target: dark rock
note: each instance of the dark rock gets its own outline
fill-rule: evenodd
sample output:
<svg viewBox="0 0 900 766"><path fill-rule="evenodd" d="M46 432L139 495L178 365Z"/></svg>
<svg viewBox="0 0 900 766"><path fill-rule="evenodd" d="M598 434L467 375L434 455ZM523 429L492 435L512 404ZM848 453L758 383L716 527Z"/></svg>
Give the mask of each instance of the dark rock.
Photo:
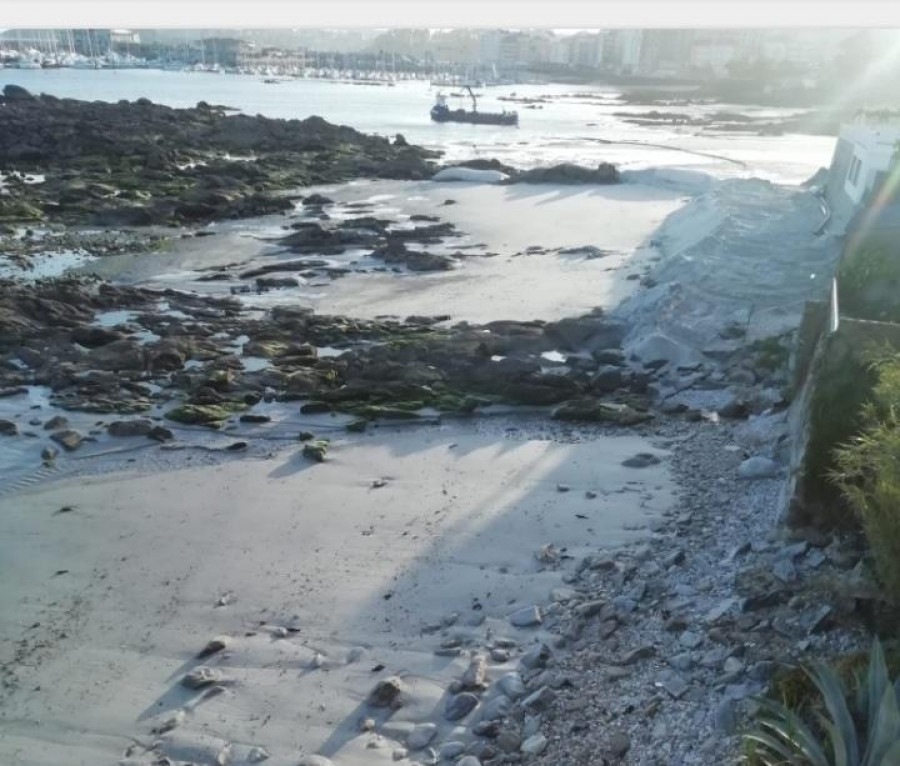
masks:
<svg viewBox="0 0 900 766"><path fill-rule="evenodd" d="M168 428L161 426L154 426L147 434L148 438L161 442L169 441L174 438L174 433Z"/></svg>
<svg viewBox="0 0 900 766"><path fill-rule="evenodd" d="M624 378L622 369L618 367L610 365L605 365L597 370L591 377L590 382L590 386L592 390L600 393L610 393L623 386Z"/></svg>
<svg viewBox="0 0 900 766"><path fill-rule="evenodd" d="M82 444L84 437L79 432L69 429L54 432L50 438L62 446L68 451L74 451Z"/></svg>
<svg viewBox="0 0 900 766"><path fill-rule="evenodd" d="M637 453L637 454L621 462L623 466L633 468L643 468L659 464L661 462L659 458L651 453Z"/></svg>
<svg viewBox="0 0 900 766"><path fill-rule="evenodd" d="M17 101L27 101L34 100L37 98L23 87L10 83L5 86L3 90L3 99L8 102Z"/></svg>
<svg viewBox="0 0 900 766"><path fill-rule="evenodd" d="M730 419L745 419L749 417L750 413L750 409L748 405L744 400L736 398L726 404L718 410L719 417Z"/></svg>
<svg viewBox="0 0 900 766"><path fill-rule="evenodd" d="M475 694L468 692L464 692L451 696L448 700L445 711L445 716L447 720L452 721L460 720L468 715L471 711L475 709L479 703L479 699Z"/></svg>
<svg viewBox="0 0 900 766"><path fill-rule="evenodd" d="M12 421L6 420L0 420L0 435L10 436L18 434L18 429L16 424Z"/></svg>
<svg viewBox="0 0 900 766"><path fill-rule="evenodd" d="M610 163L601 163L595 169L567 163L557 165L544 168L537 168L519 173L511 182L518 183L586 184L611 184L620 182L618 169Z"/></svg>
<svg viewBox="0 0 900 766"><path fill-rule="evenodd" d="M551 415L555 419L569 421L602 422L611 423L626 426L643 423L653 419L652 414L636 410L626 405L620 404L606 403L596 399L587 398L578 400L573 400L565 402L555 409Z"/></svg>
<svg viewBox="0 0 900 766"><path fill-rule="evenodd" d="M110 423L107 429L110 435L118 437L147 436L153 428L151 421L144 419L124 421L115 421Z"/></svg>
<svg viewBox="0 0 900 766"><path fill-rule="evenodd" d="M271 417L267 415L254 413L249 413L240 416L240 422L249 423L266 423L271 421Z"/></svg>
<svg viewBox="0 0 900 766"><path fill-rule="evenodd" d="M123 334L114 330L108 328L96 326L82 326L73 330L71 336L72 341L88 348L95 348L103 346L113 342L123 340L124 338Z"/></svg>
<svg viewBox="0 0 900 766"><path fill-rule="evenodd" d="M374 707L380 708L384 708L392 706L398 701L403 688L401 679L397 677L392 677L378 682L369 695L367 699L368 704Z"/></svg>
<svg viewBox="0 0 900 766"><path fill-rule="evenodd" d="M317 193L315 193L303 198L303 206L321 206L334 203L334 200Z"/></svg>
<svg viewBox="0 0 900 766"><path fill-rule="evenodd" d="M51 418L44 423L43 428L46 430L53 430L65 428L68 426L69 422L67 418L60 415L58 415Z"/></svg>

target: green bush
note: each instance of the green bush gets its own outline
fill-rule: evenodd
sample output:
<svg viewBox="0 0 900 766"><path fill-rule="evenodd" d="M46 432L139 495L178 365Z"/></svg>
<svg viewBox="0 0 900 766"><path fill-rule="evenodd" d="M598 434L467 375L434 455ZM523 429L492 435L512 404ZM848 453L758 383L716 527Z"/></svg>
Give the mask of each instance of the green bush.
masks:
<svg viewBox="0 0 900 766"><path fill-rule="evenodd" d="M870 653L867 671L859 673L848 687L834 670L820 663L814 663L802 668L816 690L815 698L804 708L796 708L767 699L760 700L760 710L753 728L742 735L745 751L744 762L762 766L896 766L900 760L900 682L896 686L890 679L884 653L880 644L876 639Z"/></svg>
<svg viewBox="0 0 900 766"><path fill-rule="evenodd" d="M848 253L839 265L838 276L840 313L849 317L879 321L900 322L900 255L894 247L879 241L864 241Z"/></svg>
<svg viewBox="0 0 900 766"><path fill-rule="evenodd" d="M900 591L900 354L882 352L882 356L870 364L877 378L870 400L862 408L860 433L835 451L835 468L829 474L859 518L872 552L880 579L894 599Z"/></svg>

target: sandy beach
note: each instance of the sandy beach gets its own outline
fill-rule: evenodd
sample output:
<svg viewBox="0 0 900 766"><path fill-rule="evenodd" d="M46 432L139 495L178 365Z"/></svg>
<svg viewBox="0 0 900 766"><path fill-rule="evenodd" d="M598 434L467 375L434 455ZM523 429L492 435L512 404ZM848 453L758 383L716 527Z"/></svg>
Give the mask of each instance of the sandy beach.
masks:
<svg viewBox="0 0 900 766"><path fill-rule="evenodd" d="M663 451L638 436L604 436L585 430L562 434L528 419L467 425L424 426L338 440L328 463L312 466L293 448L205 467L87 477L0 499L3 582L0 636L17 657L9 713L0 724L0 751L6 764L112 764L135 742L151 743L150 729L184 710L184 722L163 740L160 752L176 761L211 763L229 747L228 764L250 763L252 746L265 747L271 764L290 766L303 753L319 752L345 764L387 763L415 724L438 717L447 684L464 670L469 660L433 654L449 638L464 639L467 648L485 647L501 637L514 643L509 661L490 663L489 681L515 670L518 659L554 624L554 598L567 598L554 556L574 557L640 539L670 501L672 488ZM408 704L379 724L378 736L359 732L366 695L379 679L401 676ZM178 684L208 639L228 635L227 649L207 662L222 672L224 691L211 700ZM545 609L545 625L522 629L511 626L508 615L535 603ZM640 451L658 455L664 462L638 470L620 464ZM438 739L458 739L457 723L443 722ZM151 763L137 754L127 763Z"/></svg>
<svg viewBox="0 0 900 766"><path fill-rule="evenodd" d="M101 253L66 255L67 280L39 282L64 270L21 230L6 236L22 249L3 266L8 288L0 409L0 757L3 766L362 766L366 764L579 766L601 762L656 766L719 764L736 749L735 721L766 681L775 660L850 643L846 633L822 634L816 604L790 590L801 577L833 566L826 554L786 547L771 534L786 477L788 360L805 302L825 290L840 239L823 229L818 188L797 185L827 156L828 137L742 136L727 157L727 137L608 121L621 141L614 148L570 134L556 143L549 120L531 144L492 134L480 148L455 132L443 160L505 146L497 155L528 168L550 159L610 157L626 169L609 183L444 183L428 180L436 165L420 148L331 126L306 146L298 128L274 120L129 104L102 109L117 120L145 107L186 141L210 125L238 125L211 136L230 152L235 141L262 147L257 170L234 158L208 157L187 170L179 157L165 159L177 189L144 177L154 195L102 196L110 221L149 215L141 248L125 237ZM71 219L39 237L70 236L82 193L58 179ZM355 178L345 165L372 160L369 177L321 185L321 178ZM283 176L281 145L289 146L295 176ZM22 101L21 126L42 106ZM633 144L634 137L663 141L663 149ZM92 125L97 103L79 107Z"/></svg>

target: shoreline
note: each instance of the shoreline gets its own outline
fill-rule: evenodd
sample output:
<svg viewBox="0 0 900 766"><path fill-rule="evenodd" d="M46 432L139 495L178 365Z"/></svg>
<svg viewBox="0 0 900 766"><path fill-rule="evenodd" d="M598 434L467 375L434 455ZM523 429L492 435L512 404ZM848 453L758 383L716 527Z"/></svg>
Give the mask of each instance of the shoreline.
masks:
<svg viewBox="0 0 900 766"><path fill-rule="evenodd" d="M804 269L827 270L833 242L812 234L813 192L751 179L712 181L684 173L638 171L642 180L615 186L476 186L400 180L308 187L276 217L208 227L173 245L141 276L142 259L93 261L111 280L10 283L0 317L18 334L3 356L0 449L23 444L22 466L47 446L46 466L0 493L4 578L18 584L3 597L0 750L30 766L55 764L81 746L84 763L117 757L126 766L173 762L323 766L380 763L432 764L471 755L466 765L575 763L594 755L644 766L720 762L734 752L736 727L783 657L817 656L858 645L854 614L821 609L821 575L856 562L858 552L818 538L784 542L773 537L789 436L783 393L798 304L815 292ZM804 250L762 275L755 266L767 227ZM700 297L687 288L692 276L705 279ZM755 313L762 294L779 310ZM195 654L220 635L202 661Z"/></svg>

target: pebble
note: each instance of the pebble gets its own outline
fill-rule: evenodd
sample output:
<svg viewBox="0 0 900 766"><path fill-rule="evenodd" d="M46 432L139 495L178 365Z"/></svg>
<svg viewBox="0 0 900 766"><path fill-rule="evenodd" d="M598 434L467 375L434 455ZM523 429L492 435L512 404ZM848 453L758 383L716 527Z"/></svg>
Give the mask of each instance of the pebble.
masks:
<svg viewBox="0 0 900 766"><path fill-rule="evenodd" d="M222 678L221 672L216 669L201 665L188 672L182 679L182 685L191 689L200 689L220 682Z"/></svg>
<svg viewBox="0 0 900 766"><path fill-rule="evenodd" d="M300 760L297 766L334 766L333 761L330 759L324 756L314 754L305 756Z"/></svg>
<svg viewBox="0 0 900 766"><path fill-rule="evenodd" d="M359 731L364 732L369 732L374 731L376 724L375 719L367 717L360 719L359 726Z"/></svg>
<svg viewBox="0 0 900 766"><path fill-rule="evenodd" d="M749 458L741 463L738 470L738 476L740 479L751 480L776 477L779 472L778 466L772 459L762 456L755 456Z"/></svg>
<svg viewBox="0 0 900 766"><path fill-rule="evenodd" d="M518 610L509 616L510 623L514 626L519 627L530 627L542 624L542 613L539 607L535 605L532 605Z"/></svg>
<svg viewBox="0 0 900 766"><path fill-rule="evenodd" d="M684 631L679 638L679 643L684 646L690 649L694 649L700 646L704 640L703 636L697 633L690 631Z"/></svg>
<svg viewBox="0 0 900 766"><path fill-rule="evenodd" d="M551 649L545 643L541 643L534 646L521 656L520 661L523 666L530 669L541 668L545 666L552 654Z"/></svg>
<svg viewBox="0 0 900 766"><path fill-rule="evenodd" d="M449 698L445 711L445 716L447 720L452 721L460 720L469 714L479 703L478 697L469 692L462 692Z"/></svg>
<svg viewBox="0 0 900 766"><path fill-rule="evenodd" d="M469 666L462 677L462 688L469 690L480 690L486 687L487 667L487 663L484 655L476 655L471 661Z"/></svg>
<svg viewBox="0 0 900 766"><path fill-rule="evenodd" d="M428 746L437 734L437 726L433 723L425 723L416 726L409 735L406 743L408 749L412 751L424 749Z"/></svg>
<svg viewBox="0 0 900 766"><path fill-rule="evenodd" d="M525 695L526 689L521 676L518 672L510 672L501 677L496 683L502 693L512 700L516 700Z"/></svg>
<svg viewBox="0 0 900 766"><path fill-rule="evenodd" d="M466 744L461 741L449 741L441 745L439 752L440 758L447 761L455 759L465 751Z"/></svg>
<svg viewBox="0 0 900 766"><path fill-rule="evenodd" d="M548 741L546 737L540 734L535 734L524 741L521 745L521 752L532 755L539 755L545 750L548 744Z"/></svg>
<svg viewBox="0 0 900 766"><path fill-rule="evenodd" d="M546 709L556 699L556 693L547 686L543 686L531 694L522 701L522 707L527 710L540 711Z"/></svg>
<svg viewBox="0 0 900 766"><path fill-rule="evenodd" d="M507 717L510 713L512 708L511 698L501 694L483 704L480 716L483 721L490 721Z"/></svg>
<svg viewBox="0 0 900 766"><path fill-rule="evenodd" d="M729 736L735 732L737 727L737 717L735 707L735 703L733 699L724 699L716 708L714 712L714 725L717 730Z"/></svg>
<svg viewBox="0 0 900 766"><path fill-rule="evenodd" d="M608 751L613 757L620 758L624 756L628 752L631 747L631 741L628 735L620 732L618 733L614 733L610 738L608 746Z"/></svg>
<svg viewBox="0 0 900 766"><path fill-rule="evenodd" d="M670 670L664 670L656 678L655 685L662 688L669 693L671 697L677 699L683 696L687 691L689 686L683 677L674 671Z"/></svg>
<svg viewBox="0 0 900 766"><path fill-rule="evenodd" d="M202 659L208 657L225 649L228 644L228 638L224 636L219 636L210 640L205 646L196 656L197 659Z"/></svg>
<svg viewBox="0 0 900 766"><path fill-rule="evenodd" d="M528 715L526 714L524 718L522 729L522 736L527 739L529 737L539 732L543 718L539 715Z"/></svg>
<svg viewBox="0 0 900 766"><path fill-rule="evenodd" d="M621 465L626 467L635 468L644 468L658 464L661 462L659 458L651 453L637 453L637 454L622 461Z"/></svg>
<svg viewBox="0 0 900 766"><path fill-rule="evenodd" d="M632 665L640 660L649 658L654 656L656 652L655 648L649 645L645 645L633 649L628 652L620 659L618 664L623 666Z"/></svg>
<svg viewBox="0 0 900 766"><path fill-rule="evenodd" d="M559 482L556 486L557 491L561 493L569 492L570 490L570 486L565 484L561 484Z"/></svg>
<svg viewBox="0 0 900 766"><path fill-rule="evenodd" d="M466 755L461 758L456 762L456 766L482 766L481 761L476 757L472 755Z"/></svg>
<svg viewBox="0 0 900 766"><path fill-rule="evenodd" d="M522 742L522 738L519 733L514 729L511 728L500 731L496 739L497 746L506 753L515 752L520 749Z"/></svg>
<svg viewBox="0 0 900 766"><path fill-rule="evenodd" d="M490 655L492 661L498 663L503 663L507 662L510 658L510 654L508 650L499 648L495 648L491 650Z"/></svg>

